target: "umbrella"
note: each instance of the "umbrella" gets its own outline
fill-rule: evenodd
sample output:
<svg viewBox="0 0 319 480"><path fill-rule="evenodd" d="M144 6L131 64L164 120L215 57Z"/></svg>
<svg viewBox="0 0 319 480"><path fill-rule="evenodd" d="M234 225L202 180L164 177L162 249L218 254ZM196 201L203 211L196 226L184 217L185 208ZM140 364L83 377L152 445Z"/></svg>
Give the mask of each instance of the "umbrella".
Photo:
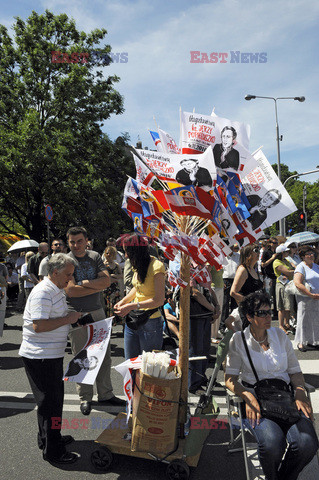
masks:
<svg viewBox="0 0 319 480"><path fill-rule="evenodd" d="M34 240L22 240L13 244L8 250L8 252L16 252L20 250L21 251L29 249L36 248L39 246L39 243Z"/></svg>
<svg viewBox="0 0 319 480"><path fill-rule="evenodd" d="M319 242L319 235L313 232L308 231L304 231L304 232L297 233L293 235L287 240L286 244L289 245L293 243L302 244L312 243L315 242Z"/></svg>

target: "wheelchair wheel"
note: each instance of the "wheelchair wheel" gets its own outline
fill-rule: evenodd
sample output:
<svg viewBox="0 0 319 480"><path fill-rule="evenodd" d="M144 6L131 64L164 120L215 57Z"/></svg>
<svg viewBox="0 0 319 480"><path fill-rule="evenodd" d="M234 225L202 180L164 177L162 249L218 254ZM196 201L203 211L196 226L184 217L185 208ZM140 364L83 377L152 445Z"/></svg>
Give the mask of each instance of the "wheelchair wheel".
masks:
<svg viewBox="0 0 319 480"><path fill-rule="evenodd" d="M188 465L182 460L176 459L169 463L167 467L166 473L169 480L188 480L190 474L190 470Z"/></svg>
<svg viewBox="0 0 319 480"><path fill-rule="evenodd" d="M113 461L113 455L111 451L106 447L101 447L101 448L92 452L91 457L91 463L95 469L101 472L105 472L108 471Z"/></svg>

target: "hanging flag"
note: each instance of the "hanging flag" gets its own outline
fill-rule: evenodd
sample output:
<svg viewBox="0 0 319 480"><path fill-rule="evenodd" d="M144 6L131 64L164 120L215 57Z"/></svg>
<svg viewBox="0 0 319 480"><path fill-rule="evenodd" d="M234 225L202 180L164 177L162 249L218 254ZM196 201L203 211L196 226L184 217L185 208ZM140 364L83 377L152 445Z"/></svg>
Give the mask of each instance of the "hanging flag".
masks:
<svg viewBox="0 0 319 480"><path fill-rule="evenodd" d="M164 151L163 148L159 134L157 132L149 130L150 133L155 145L158 152L162 152Z"/></svg>
<svg viewBox="0 0 319 480"><path fill-rule="evenodd" d="M150 187L147 187L133 179L131 179L131 183L135 191L136 195L138 195L142 208L142 212L145 219L156 218L160 219L161 213L165 210L161 206L157 201L153 194L154 190Z"/></svg>
<svg viewBox="0 0 319 480"><path fill-rule="evenodd" d="M199 216L199 217L208 219L213 220L212 214L201 204L197 196L196 191L194 186L183 186L185 187L176 188L171 190L164 193L170 208L174 212L181 215Z"/></svg>
<svg viewBox="0 0 319 480"><path fill-rule="evenodd" d="M240 195L233 181L228 177L227 186L228 191L231 196L233 201L236 206L237 210L237 213L241 216L239 217L243 220L247 219L250 215L250 214L247 207L248 204L250 208L250 206L246 196L243 191L243 188L241 188L242 192L242 195ZM245 200L244 202L243 198L244 196Z"/></svg>
<svg viewBox="0 0 319 480"><path fill-rule="evenodd" d="M197 267L193 269L191 267L190 276L193 278L200 284L211 284L212 279L209 271L207 267L208 266L197 266Z"/></svg>
<svg viewBox="0 0 319 480"><path fill-rule="evenodd" d="M147 186L152 184L156 177L150 170L137 156L133 154L136 170L136 180L141 183L142 183Z"/></svg>
<svg viewBox="0 0 319 480"><path fill-rule="evenodd" d="M134 231L135 231L142 234L145 233L143 227L143 215L138 213L132 213L131 216L132 219L134 224Z"/></svg>
<svg viewBox="0 0 319 480"><path fill-rule="evenodd" d="M232 217L233 214L230 215L229 213L221 203L220 208L220 214L219 218L222 226L222 231L223 235L230 241L231 244L237 243L234 237L238 232L238 230L237 226Z"/></svg>
<svg viewBox="0 0 319 480"><path fill-rule="evenodd" d="M236 204L234 202L223 179L217 174L217 177L215 190L220 200L223 205L228 211L230 215L236 212L237 210Z"/></svg>
<svg viewBox="0 0 319 480"><path fill-rule="evenodd" d="M177 145L175 141L168 133L163 130L159 128L158 130L159 132L159 137L165 153L180 154L181 152Z"/></svg>

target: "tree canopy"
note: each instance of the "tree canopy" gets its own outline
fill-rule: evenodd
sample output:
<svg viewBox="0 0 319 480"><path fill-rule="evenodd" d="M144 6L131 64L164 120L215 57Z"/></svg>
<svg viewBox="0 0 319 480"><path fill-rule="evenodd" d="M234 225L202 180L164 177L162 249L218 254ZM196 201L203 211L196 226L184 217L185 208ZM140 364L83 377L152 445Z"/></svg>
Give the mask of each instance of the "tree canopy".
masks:
<svg viewBox="0 0 319 480"><path fill-rule="evenodd" d="M303 210L303 190L305 185L307 193L305 201L305 210L307 213L307 229L319 233L319 207L318 190L319 182L310 183L301 180L297 177L288 180L285 186L286 189L296 205L297 211L285 218L286 226L286 234L289 236L295 233L305 230L303 222L300 222L299 215ZM297 171L289 171L289 167L285 164L281 164L281 180L283 184L290 176L299 174ZM270 235L274 235L278 234L278 224L275 224L266 230ZM271 165L277 174L277 164Z"/></svg>
<svg viewBox="0 0 319 480"><path fill-rule="evenodd" d="M39 241L46 237L46 224L44 214L44 204L48 203L53 207L54 217L51 227L53 234L63 234L70 225L80 224L86 227L93 238L105 237L119 234L127 224L125 215L120 210L122 194L126 180L126 173L133 174L133 160L129 160L125 148L128 137L122 134L114 143L102 131L103 122L113 114L121 114L123 110L123 98L113 85L120 80L116 75L105 77L105 68L102 61L93 62L57 63L52 62L52 52L61 51L73 58L71 54L99 52L105 56L112 50L108 44L97 48L108 32L104 29L97 29L89 33L78 31L74 21L65 14L57 15L47 11L40 15L34 12L25 21L17 17L13 26L14 35L12 39L6 28L0 24L0 173L1 179L0 202L0 226L4 232L15 233L21 229L31 237Z"/></svg>

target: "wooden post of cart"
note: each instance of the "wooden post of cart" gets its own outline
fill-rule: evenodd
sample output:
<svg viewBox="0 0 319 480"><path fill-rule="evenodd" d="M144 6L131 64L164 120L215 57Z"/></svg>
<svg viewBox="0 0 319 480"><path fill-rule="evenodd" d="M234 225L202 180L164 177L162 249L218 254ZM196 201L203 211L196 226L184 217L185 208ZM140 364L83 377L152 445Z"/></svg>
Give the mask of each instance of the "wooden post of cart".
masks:
<svg viewBox="0 0 319 480"><path fill-rule="evenodd" d="M180 334L179 339L179 365L181 372L181 399L182 403L179 410L179 419L180 437L184 439L184 425L187 419L188 384L189 354L189 323L190 301L190 259L188 255L182 252L181 261L180 276L183 281L187 283L187 287L181 287L180 300L180 321L179 330ZM187 217L184 217L181 223L183 224L181 230L185 231Z"/></svg>

